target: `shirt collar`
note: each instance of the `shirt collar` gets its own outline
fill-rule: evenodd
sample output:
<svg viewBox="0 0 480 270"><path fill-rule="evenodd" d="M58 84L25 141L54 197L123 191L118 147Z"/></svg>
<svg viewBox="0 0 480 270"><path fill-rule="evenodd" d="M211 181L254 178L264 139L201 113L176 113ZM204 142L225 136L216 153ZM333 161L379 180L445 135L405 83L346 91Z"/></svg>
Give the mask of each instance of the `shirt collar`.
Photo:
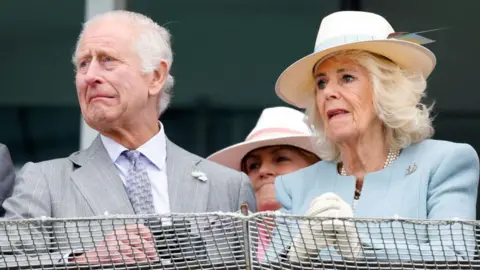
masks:
<svg viewBox="0 0 480 270"><path fill-rule="evenodd" d="M150 162L154 164L157 168L162 169L165 163L166 159L166 138L163 125L159 122L160 127L160 131L145 143L135 150L140 151ZM122 153L124 151L128 150L127 148L108 137L100 135L103 144L111 160L115 163Z"/></svg>

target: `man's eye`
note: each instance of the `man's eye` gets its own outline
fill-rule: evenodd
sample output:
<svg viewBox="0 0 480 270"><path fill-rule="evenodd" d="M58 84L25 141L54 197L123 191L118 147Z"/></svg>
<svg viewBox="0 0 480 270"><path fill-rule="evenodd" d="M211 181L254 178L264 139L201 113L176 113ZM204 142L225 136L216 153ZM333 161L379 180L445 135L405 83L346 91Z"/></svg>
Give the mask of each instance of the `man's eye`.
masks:
<svg viewBox="0 0 480 270"><path fill-rule="evenodd" d="M80 62L79 62L78 66L79 68L83 68L87 66L88 64L88 62L86 61L82 61Z"/></svg>

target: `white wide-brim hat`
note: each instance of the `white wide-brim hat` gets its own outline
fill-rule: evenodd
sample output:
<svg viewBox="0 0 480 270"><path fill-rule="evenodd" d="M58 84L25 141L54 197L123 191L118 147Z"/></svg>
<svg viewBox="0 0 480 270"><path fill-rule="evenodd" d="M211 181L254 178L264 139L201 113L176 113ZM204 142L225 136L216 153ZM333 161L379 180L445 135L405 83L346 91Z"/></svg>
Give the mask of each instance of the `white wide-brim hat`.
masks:
<svg viewBox="0 0 480 270"><path fill-rule="evenodd" d="M312 131L305 122L305 114L292 108L284 107L273 107L264 109L254 128L247 137L244 142L236 144L221 150L209 156L207 159L239 171L241 170L241 162L245 155L254 150L263 147L281 145L291 145L315 154L314 145L315 136L313 135Z"/></svg>
<svg viewBox="0 0 480 270"><path fill-rule="evenodd" d="M430 75L436 64L436 57L432 52L415 39L401 39L402 35L394 36L395 31L386 19L379 15L367 12L353 11L340 11L332 14L324 18L320 25L313 53L297 61L286 69L277 80L275 88L276 94L284 101L299 108L306 108L316 83L312 73L316 63L326 56L336 52L348 50L363 50L384 56L404 69L412 72L421 74L426 78Z"/></svg>

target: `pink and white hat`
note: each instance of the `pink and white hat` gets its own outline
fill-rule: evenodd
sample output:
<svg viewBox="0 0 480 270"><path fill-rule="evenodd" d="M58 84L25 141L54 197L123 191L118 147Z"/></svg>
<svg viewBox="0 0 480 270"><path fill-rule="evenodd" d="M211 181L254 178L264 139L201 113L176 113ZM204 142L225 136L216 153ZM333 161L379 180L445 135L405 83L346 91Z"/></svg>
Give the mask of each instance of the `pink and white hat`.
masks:
<svg viewBox="0 0 480 270"><path fill-rule="evenodd" d="M247 153L255 149L267 146L284 145L289 145L297 147L315 154L313 141L315 137L311 130L304 121L306 116L301 112L291 108L285 107L273 107L264 109L255 127L246 138L244 142L236 144L221 150L209 156L207 159L239 171L241 170L241 161Z"/></svg>

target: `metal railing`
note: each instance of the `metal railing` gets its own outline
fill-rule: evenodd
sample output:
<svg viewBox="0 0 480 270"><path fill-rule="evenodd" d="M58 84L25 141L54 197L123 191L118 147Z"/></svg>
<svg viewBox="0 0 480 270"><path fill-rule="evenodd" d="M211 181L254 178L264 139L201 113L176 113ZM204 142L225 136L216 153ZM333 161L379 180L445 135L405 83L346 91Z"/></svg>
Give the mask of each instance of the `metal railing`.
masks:
<svg viewBox="0 0 480 270"><path fill-rule="evenodd" d="M0 245L1 251L0 268L33 269L223 269L471 269L480 268L480 262L476 254L479 221L451 220L364 219L340 219L303 217L268 212L255 214L227 213L176 214L157 216L110 216L86 218L60 219L45 218L26 220L0 220Z"/></svg>

